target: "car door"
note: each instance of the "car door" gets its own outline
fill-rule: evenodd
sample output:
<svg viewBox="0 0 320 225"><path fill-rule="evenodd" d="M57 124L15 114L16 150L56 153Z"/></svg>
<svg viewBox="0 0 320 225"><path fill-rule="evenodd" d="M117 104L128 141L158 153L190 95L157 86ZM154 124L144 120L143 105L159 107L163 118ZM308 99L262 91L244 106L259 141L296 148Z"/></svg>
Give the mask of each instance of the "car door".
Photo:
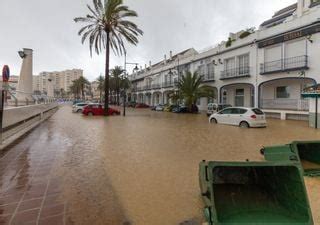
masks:
<svg viewBox="0 0 320 225"><path fill-rule="evenodd" d="M218 114L217 112L216 118L218 123L227 124L231 123L230 122L230 120L232 109L233 108L228 108L226 109L225 109L221 111Z"/></svg>
<svg viewBox="0 0 320 225"><path fill-rule="evenodd" d="M231 111L228 123L232 125L238 125L240 121L240 109L238 108L232 108Z"/></svg>

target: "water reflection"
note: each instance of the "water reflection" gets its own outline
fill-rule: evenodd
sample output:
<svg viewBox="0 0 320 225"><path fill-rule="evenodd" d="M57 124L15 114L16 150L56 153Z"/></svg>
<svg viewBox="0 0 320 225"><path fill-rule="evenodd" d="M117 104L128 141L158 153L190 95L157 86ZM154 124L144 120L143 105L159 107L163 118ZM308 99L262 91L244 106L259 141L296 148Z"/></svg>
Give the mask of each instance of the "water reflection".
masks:
<svg viewBox="0 0 320 225"><path fill-rule="evenodd" d="M23 146L33 146L29 152L29 167L24 173L38 163L36 159L39 153L45 158L45 162L52 164L49 173L49 180L54 178L59 187L57 191L63 200L67 202L66 213L66 224L104 224L158 225L197 224L203 222L202 213L202 205L198 183L198 164L202 159L211 160L244 161L247 159L260 162L263 158L258 151L263 146L288 143L294 140L311 140L320 138L320 132L309 128L306 122L270 120L266 129L241 129L236 127L208 124L206 115L181 115L169 113L153 112L145 109L135 110L129 109L126 117L85 117L76 114L72 114L69 105L60 109L49 121L39 127L24 140L13 148L12 152L16 151ZM318 179L306 179L316 225L320 225L320 204L318 194L320 183Z"/></svg>

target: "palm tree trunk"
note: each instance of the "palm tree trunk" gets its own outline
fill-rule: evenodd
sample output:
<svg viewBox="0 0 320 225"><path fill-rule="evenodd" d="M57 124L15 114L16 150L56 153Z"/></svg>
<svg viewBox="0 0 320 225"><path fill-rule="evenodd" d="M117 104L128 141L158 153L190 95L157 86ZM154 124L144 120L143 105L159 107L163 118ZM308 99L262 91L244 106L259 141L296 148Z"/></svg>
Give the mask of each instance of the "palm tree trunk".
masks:
<svg viewBox="0 0 320 225"><path fill-rule="evenodd" d="M104 112L104 116L106 116L108 115L109 101L109 61L110 51L109 53L110 47L110 38L109 34L110 35L109 31L106 31L106 53L105 70L105 97L104 104L105 102Z"/></svg>

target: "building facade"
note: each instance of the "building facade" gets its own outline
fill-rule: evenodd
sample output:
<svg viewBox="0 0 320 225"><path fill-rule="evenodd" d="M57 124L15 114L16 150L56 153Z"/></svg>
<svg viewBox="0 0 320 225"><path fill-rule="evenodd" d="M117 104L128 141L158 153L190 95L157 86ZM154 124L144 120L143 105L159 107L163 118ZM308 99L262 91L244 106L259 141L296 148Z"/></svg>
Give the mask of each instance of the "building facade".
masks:
<svg viewBox="0 0 320 225"><path fill-rule="evenodd" d="M176 90L175 82L187 71L199 73L203 78L203 84L209 85L215 88L215 99L200 98L197 103L200 110L205 110L208 103L213 102L229 103L234 106L259 107L263 109L271 116L279 117L304 118L309 109L309 101L301 98L301 91L308 86L319 83L320 64L317 62L320 55L320 0L298 0L296 4L291 5L276 12L272 18L263 22L258 30L252 29L235 33L230 33L228 41L223 42L211 49L200 53L192 48L172 56L171 52L168 60L165 56L163 61L149 66L130 76L133 88L129 100L145 103L151 105L161 103L165 104L170 103L170 94Z"/></svg>
<svg viewBox="0 0 320 225"><path fill-rule="evenodd" d="M83 70L79 69L74 69L70 70L67 70L59 72L42 72L38 75L37 76L33 76L33 91L36 93L43 93L47 94L50 89L51 85L53 88L54 96L60 96L61 92L68 93L70 90L70 85L71 87L73 81L80 78L83 74Z"/></svg>

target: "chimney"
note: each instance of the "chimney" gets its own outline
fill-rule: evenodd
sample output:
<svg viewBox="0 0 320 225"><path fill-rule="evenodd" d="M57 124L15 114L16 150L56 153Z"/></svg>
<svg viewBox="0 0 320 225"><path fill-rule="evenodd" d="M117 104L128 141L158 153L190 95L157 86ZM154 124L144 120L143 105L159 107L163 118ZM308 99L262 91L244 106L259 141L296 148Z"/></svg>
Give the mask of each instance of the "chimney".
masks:
<svg viewBox="0 0 320 225"><path fill-rule="evenodd" d="M142 71L142 66L140 66L140 71Z"/></svg>
<svg viewBox="0 0 320 225"><path fill-rule="evenodd" d="M172 51L170 51L170 60L172 60Z"/></svg>
<svg viewBox="0 0 320 225"><path fill-rule="evenodd" d="M145 71L147 68L147 64L145 64Z"/></svg>
<svg viewBox="0 0 320 225"><path fill-rule="evenodd" d="M151 61L149 61L149 66L151 70L152 65Z"/></svg>
<svg viewBox="0 0 320 225"><path fill-rule="evenodd" d="M166 54L164 56L164 63L165 65L167 61Z"/></svg>

